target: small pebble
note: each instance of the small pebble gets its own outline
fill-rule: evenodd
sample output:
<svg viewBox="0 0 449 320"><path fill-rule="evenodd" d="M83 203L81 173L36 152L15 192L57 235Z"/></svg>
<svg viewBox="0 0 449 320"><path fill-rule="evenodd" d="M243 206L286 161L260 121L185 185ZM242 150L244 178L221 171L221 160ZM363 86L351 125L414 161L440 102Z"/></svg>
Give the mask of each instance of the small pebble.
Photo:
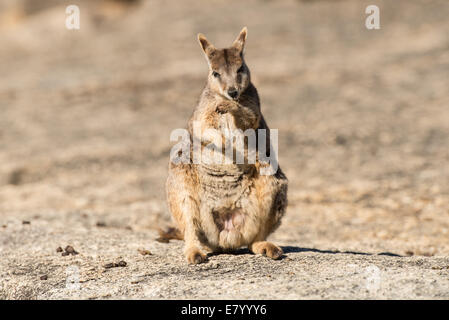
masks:
<svg viewBox="0 0 449 320"><path fill-rule="evenodd" d="M48 276L46 275L44 275L40 277L40 280L47 280L48 278Z"/></svg>
<svg viewBox="0 0 449 320"><path fill-rule="evenodd" d="M335 138L335 143L339 145L345 145L347 144L347 140L344 136L338 135Z"/></svg>
<svg viewBox="0 0 449 320"><path fill-rule="evenodd" d="M138 249L137 251L142 255L152 255L152 254L149 250L143 249Z"/></svg>
<svg viewBox="0 0 449 320"><path fill-rule="evenodd" d="M57 253L62 252L63 252L63 251L62 247L58 247L56 250L56 252L59 252Z"/></svg>
<svg viewBox="0 0 449 320"><path fill-rule="evenodd" d="M127 263L126 262L122 260L122 262L121 260L118 264L119 267L126 267L127 265Z"/></svg>
<svg viewBox="0 0 449 320"><path fill-rule="evenodd" d="M109 263L105 265L104 264L104 268L108 269L112 268L121 267L126 267L127 265L127 263L126 262L122 260L123 261L121 261L117 263Z"/></svg>
<svg viewBox="0 0 449 320"><path fill-rule="evenodd" d="M71 246L69 244L67 247L66 245L65 252L67 252L69 254L76 255L79 253Z"/></svg>
<svg viewBox="0 0 449 320"><path fill-rule="evenodd" d="M71 246L66 246L65 251L69 253L71 253L75 252L74 248Z"/></svg>

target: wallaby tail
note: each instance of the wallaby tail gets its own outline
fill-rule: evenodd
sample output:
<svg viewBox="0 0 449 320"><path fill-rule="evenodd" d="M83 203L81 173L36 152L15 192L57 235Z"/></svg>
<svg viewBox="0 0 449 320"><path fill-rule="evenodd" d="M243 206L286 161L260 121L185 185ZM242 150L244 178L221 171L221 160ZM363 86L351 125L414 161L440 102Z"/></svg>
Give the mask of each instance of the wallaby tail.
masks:
<svg viewBox="0 0 449 320"><path fill-rule="evenodd" d="M158 229L159 234L159 238L156 239L156 241L164 243L168 243L170 239L179 240L184 240L184 238L182 232L178 229L174 227L170 227L165 230L161 229Z"/></svg>

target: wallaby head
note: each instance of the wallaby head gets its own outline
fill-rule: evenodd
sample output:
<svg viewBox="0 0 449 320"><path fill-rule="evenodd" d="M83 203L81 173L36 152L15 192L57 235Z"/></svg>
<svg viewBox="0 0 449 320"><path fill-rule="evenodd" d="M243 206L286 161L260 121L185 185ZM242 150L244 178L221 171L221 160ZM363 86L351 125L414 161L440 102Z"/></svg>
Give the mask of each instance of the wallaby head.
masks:
<svg viewBox="0 0 449 320"><path fill-rule="evenodd" d="M238 100L242 91L243 93L250 83L250 73L248 68L245 63L243 54L247 33L247 28L244 27L234 42L231 47L223 49L217 49L209 42L203 34L198 34L198 40L204 52L209 65L208 85L212 91L230 100Z"/></svg>

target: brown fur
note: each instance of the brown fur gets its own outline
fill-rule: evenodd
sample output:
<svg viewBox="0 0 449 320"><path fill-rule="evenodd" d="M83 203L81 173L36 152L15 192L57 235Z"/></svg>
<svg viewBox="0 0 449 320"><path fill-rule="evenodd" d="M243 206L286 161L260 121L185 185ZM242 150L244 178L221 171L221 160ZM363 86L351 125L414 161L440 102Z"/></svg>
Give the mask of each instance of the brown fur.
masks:
<svg viewBox="0 0 449 320"><path fill-rule="evenodd" d="M275 175L260 175L260 168L264 165L258 161L254 164L174 164L170 162L166 189L169 208L181 234L185 241L185 254L189 263L200 263L208 260L205 251L212 252L228 251L247 245L251 251L257 254L263 254L275 260L282 256L282 250L265 239L278 227L287 205L287 179L279 167ZM249 70L244 61L243 52L247 32L245 27L229 49L217 49L200 33L198 39L209 64L209 75L207 84L202 93L198 104L187 126L192 138L193 134L193 121L200 122L202 132L210 128L221 130L226 128L247 130L248 128L269 130L261 113L257 90L251 82ZM234 88L237 92L233 98L227 93ZM214 72L219 74L218 78Z"/></svg>

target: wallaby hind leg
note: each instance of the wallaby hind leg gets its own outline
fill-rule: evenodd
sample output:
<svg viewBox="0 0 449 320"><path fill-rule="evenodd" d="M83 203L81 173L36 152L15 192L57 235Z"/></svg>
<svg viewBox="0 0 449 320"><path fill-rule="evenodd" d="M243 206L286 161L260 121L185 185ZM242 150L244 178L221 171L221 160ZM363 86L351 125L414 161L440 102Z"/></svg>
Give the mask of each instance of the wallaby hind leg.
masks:
<svg viewBox="0 0 449 320"><path fill-rule="evenodd" d="M189 216L186 220L186 224L184 234L185 246L184 251L187 261L191 264L197 264L202 263L207 261L207 256L201 249L201 244L196 233L200 226L195 225L199 222L196 217L192 217L194 212L188 211Z"/></svg>
<svg viewBox="0 0 449 320"><path fill-rule="evenodd" d="M184 253L189 263L196 264L207 261L207 256L201 250L201 244L198 238L197 230L201 230L199 209L198 205L199 201L194 197L198 194L194 189L195 185L194 180L187 166L182 165L178 166L173 165L170 169L167 184L167 196L169 207L173 217L176 222L185 242Z"/></svg>
<svg viewBox="0 0 449 320"><path fill-rule="evenodd" d="M261 229L258 235L249 246L250 251L256 254L261 254L273 259L280 259L283 254L283 250L278 246L270 242L266 241L266 239L280 224L281 219L284 215L287 204L287 180L284 174L279 168L275 175L270 176L268 175L261 175L256 179L255 184L257 190L259 205L266 218L264 226Z"/></svg>
<svg viewBox="0 0 449 320"><path fill-rule="evenodd" d="M177 205L172 206L172 209L179 210L182 216L182 220L184 223L183 228L184 232L183 237L185 242L184 253L188 262L192 264L196 264L204 262L207 260L207 256L201 249L201 244L197 236L197 232L200 228L199 221L199 211L198 207L193 199L189 196L182 199L177 199Z"/></svg>

